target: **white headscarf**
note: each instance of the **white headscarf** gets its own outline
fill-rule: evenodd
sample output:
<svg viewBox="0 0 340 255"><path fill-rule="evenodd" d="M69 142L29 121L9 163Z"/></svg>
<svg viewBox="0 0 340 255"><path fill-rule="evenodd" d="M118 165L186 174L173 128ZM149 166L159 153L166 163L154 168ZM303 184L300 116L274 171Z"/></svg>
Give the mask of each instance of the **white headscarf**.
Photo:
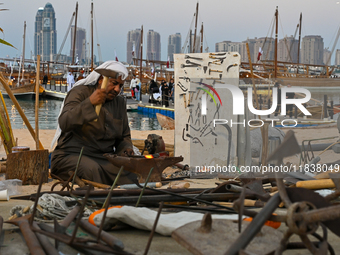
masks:
<svg viewBox="0 0 340 255"><path fill-rule="evenodd" d="M79 85L95 85L98 81L98 80L101 76L102 75L95 71L98 69L108 69L113 71L117 73L118 76L121 76L122 80L126 79L128 75L128 71L126 67L121 63L116 61L106 61L94 70L84 79L82 79L76 82L72 88L73 88ZM51 152L55 147L57 142L61 134L61 130L59 124L58 124L55 135L52 141L50 148ZM65 98L61 106L61 109L58 116L58 119L63 109ZM115 78L117 77L112 77Z"/></svg>

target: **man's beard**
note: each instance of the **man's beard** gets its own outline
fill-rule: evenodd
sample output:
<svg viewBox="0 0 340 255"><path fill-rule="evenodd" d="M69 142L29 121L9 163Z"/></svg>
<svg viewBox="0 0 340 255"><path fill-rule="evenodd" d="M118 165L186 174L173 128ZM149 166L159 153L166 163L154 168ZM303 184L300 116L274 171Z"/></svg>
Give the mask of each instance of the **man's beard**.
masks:
<svg viewBox="0 0 340 255"><path fill-rule="evenodd" d="M118 93L114 91L115 92L109 92L107 95L107 99L106 100L110 101L114 99L114 98L118 96L119 93Z"/></svg>

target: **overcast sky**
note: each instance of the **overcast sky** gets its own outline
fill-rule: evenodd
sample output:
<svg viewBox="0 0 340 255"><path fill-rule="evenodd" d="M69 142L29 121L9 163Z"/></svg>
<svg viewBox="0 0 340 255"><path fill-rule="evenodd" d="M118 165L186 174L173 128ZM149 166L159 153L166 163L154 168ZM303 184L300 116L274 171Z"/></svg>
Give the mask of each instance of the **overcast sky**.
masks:
<svg viewBox="0 0 340 255"><path fill-rule="evenodd" d="M204 23L205 39L203 48L209 47L211 52L215 51L215 43L227 40L235 42L240 42L249 38L271 36L270 27L274 14L277 5L279 9L279 39L294 34L299 17L301 11L303 15L302 37L308 35L321 35L324 40L324 46L332 49L340 22L340 5L338 1L331 0L205 0L199 0L199 24ZM106 0L94 0L95 29L94 38L95 44L99 43L103 61L114 59L114 48L120 61L126 61L126 43L128 31L144 26L144 57L146 46L146 33L150 28L160 33L161 37L162 60L167 60L167 39L170 34L181 33L183 45L192 22L197 0L126 0L122 1ZM44 7L48 1L40 0L0 0L0 9L5 8L9 11L0 11L0 27L4 30L4 34L0 33L0 37L13 44L18 50L12 49L8 46L0 45L0 57L11 57L20 56L22 51L23 23L27 21L26 44L26 58L30 57L30 52L34 52L34 27L35 17L39 7ZM77 2L73 0L50 0L56 14L57 42L57 52L61 45ZM88 38L90 35L90 16L91 0L79 0L78 21L78 26L86 29ZM70 40L68 40L62 53L69 54L70 50ZM94 54L98 56L97 47ZM336 48L340 48L339 43Z"/></svg>

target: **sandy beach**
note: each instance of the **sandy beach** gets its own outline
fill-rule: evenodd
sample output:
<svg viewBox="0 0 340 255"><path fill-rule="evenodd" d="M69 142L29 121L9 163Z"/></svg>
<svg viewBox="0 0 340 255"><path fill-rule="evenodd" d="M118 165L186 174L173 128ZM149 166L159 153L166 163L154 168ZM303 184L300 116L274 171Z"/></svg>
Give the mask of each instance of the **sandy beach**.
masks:
<svg viewBox="0 0 340 255"><path fill-rule="evenodd" d="M148 134L156 134L161 135L165 143L170 144L174 144L174 130L161 130L143 131L131 130L132 139L143 139L143 140L147 138ZM36 150L36 145L35 141L28 130L29 129L14 129L13 132L15 139L18 139L18 146L27 146L32 150ZM44 149L50 150L51 143L55 134L56 130L39 130L39 139L44 147ZM0 147L0 158L6 158L6 155L2 144Z"/></svg>
<svg viewBox="0 0 340 255"><path fill-rule="evenodd" d="M320 127L306 128L302 128L282 129L285 133L289 130L293 130L299 144L306 140L326 138L333 137L337 138L315 141L312 143L331 143L336 142L339 138L339 132L336 126L322 128ZM131 130L132 139L140 139L145 140L149 134L156 134L161 135L163 139L166 144L174 144L174 130L149 130L143 131ZM27 129L15 129L13 131L14 137L18 139L18 146L28 146L31 150L35 150L36 146L34 140ZM49 149L55 133L55 130L39 130L39 136L40 140L45 149ZM321 161L324 163L336 161L339 157L339 155L330 150L322 154ZM293 156L284 160L290 162L294 164L299 164L299 156ZM7 158L3 147L1 144L0 151L0 158ZM316 152L315 156L319 154L320 152Z"/></svg>

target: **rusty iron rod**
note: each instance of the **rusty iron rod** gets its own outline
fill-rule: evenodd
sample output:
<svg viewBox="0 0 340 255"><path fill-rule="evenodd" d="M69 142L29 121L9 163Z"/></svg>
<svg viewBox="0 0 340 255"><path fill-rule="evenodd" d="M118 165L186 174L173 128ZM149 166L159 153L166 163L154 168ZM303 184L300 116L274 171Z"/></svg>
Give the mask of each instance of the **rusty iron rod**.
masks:
<svg viewBox="0 0 340 255"><path fill-rule="evenodd" d="M94 245L93 240L81 238L75 238L72 242L72 237L64 234L59 233L55 233L51 227L51 230L45 231L47 230L43 230L35 229L36 228L32 229L36 232L43 234L51 238L56 239L59 241L69 245L77 249L83 249L81 250L87 249L96 250L106 252L108 252L112 254L124 254L124 252L114 251L113 251L111 247L100 244L102 243L95 244ZM90 245L86 244L89 240L91 243Z"/></svg>
<svg viewBox="0 0 340 255"><path fill-rule="evenodd" d="M106 216L110 203L112 191L114 187L117 183L119 179L122 172L123 172L124 166L121 166L121 167L111 187L110 192L109 192L107 197L103 205L103 206L105 209L103 213L103 217L99 228L97 237L97 241L98 243L101 236L101 232L104 226L104 221L105 223Z"/></svg>
<svg viewBox="0 0 340 255"><path fill-rule="evenodd" d="M231 245L225 254L226 255L237 255L239 251L240 250L245 248L257 234L264 224L281 202L281 199L279 193L276 193L267 203L263 208L255 217L239 236L235 242Z"/></svg>
<svg viewBox="0 0 340 255"><path fill-rule="evenodd" d="M76 205L78 206L75 206L67 216L63 219L59 225L64 227L67 228L72 222L76 217L80 211L81 207L82 206Z"/></svg>
<svg viewBox="0 0 340 255"><path fill-rule="evenodd" d="M337 206L331 206L317 209L306 212L301 213L297 213L294 217L294 219L298 220L302 220L308 223L333 220L340 218L340 205L335 205Z"/></svg>
<svg viewBox="0 0 340 255"><path fill-rule="evenodd" d="M233 208L214 203L205 200L215 201L210 197L215 197L216 199L214 200L218 200L221 201L220 197L224 197L224 200L225 199L236 199L240 196L239 195L234 193L215 193L203 194L200 199L196 198L196 195L188 194L183 195L161 189L153 189L146 187L147 190L154 190L159 193L170 195L174 197L178 197L178 199L176 200L173 197L173 200L172 200L166 196L163 196L169 200L167 201L188 201L187 200L204 203L210 205L224 209L228 210L232 212L235 212ZM227 198L224 196L228 196L230 198ZM216 195L218 196L213 196Z"/></svg>
<svg viewBox="0 0 340 255"><path fill-rule="evenodd" d="M159 207L153 227L149 237L147 245L145 250L144 255L147 255L150 247L151 245L152 240L157 226L160 215L163 208L164 202L162 201L159 206Z"/></svg>
<svg viewBox="0 0 340 255"><path fill-rule="evenodd" d="M127 190L123 189L114 189L112 192L112 196L116 197L117 196L135 195L139 195L141 190L141 189L137 188L135 189L131 189ZM172 190L172 193L195 194L199 193L206 189L198 188L193 188L191 189L176 189ZM109 190L92 190L90 193L90 197L97 196L105 196L105 198L108 194ZM45 191L40 193L43 194L57 194L63 196L70 196L70 192L68 191ZM32 195L28 195L13 197L10 198L12 199L28 200L30 199L34 201L36 196L36 194L30 194ZM86 192L86 190L75 190L71 193L76 196L85 196ZM148 190L147 188L144 192L144 193L150 195L154 195L159 194L158 190L152 189Z"/></svg>
<svg viewBox="0 0 340 255"><path fill-rule="evenodd" d="M79 165L82 155L84 147L84 145L81 149L77 163L75 171L73 177L71 188L71 192L72 192L75 180L75 176L76 177Z"/></svg>
<svg viewBox="0 0 340 255"><path fill-rule="evenodd" d="M100 235L101 240L102 240L107 244L113 248L115 249L122 250L124 249L124 245L122 241L110 234L104 231L102 231ZM93 225L86 220L81 220L80 223L80 227L84 229L86 231L95 236L98 236L99 234L99 229L98 227Z"/></svg>
<svg viewBox="0 0 340 255"><path fill-rule="evenodd" d="M29 220L29 224L31 228L33 223L37 207L40 195L41 187L42 187L43 179L45 173L42 173L40 179L38 188L37 193L37 199L35 201L32 214Z"/></svg>
<svg viewBox="0 0 340 255"><path fill-rule="evenodd" d="M79 215L77 219L76 224L73 231L72 236L70 240L70 243L71 245L74 240L79 226L80 219L81 220L84 209L90 193L90 191L92 187L92 185L89 185L87 191L87 192L84 199L83 200L81 207L79 211Z"/></svg>
<svg viewBox="0 0 340 255"><path fill-rule="evenodd" d="M39 240L30 227L30 223L29 223L28 219L31 218L31 215L27 215L13 220L6 221L6 223L8 223L13 224L19 227L21 231L29 250L32 255L45 255L45 253L39 242Z"/></svg>
<svg viewBox="0 0 340 255"><path fill-rule="evenodd" d="M276 181L279 193L281 198L284 203L285 207L287 208L292 205L292 202L290 200L286 190L285 184L283 182L283 177L282 179L279 175L279 173L275 173Z"/></svg>
<svg viewBox="0 0 340 255"><path fill-rule="evenodd" d="M219 208L225 209L231 212L235 212L233 208L214 203L208 201L225 201L229 199L237 199L239 196L239 194L217 193L213 193L211 194L205 194L201 196L201 199L195 199L196 194L190 194L182 195L176 194L176 196L165 194L167 195L151 195L147 196L145 195L141 198L140 203L158 203L162 201L167 202L191 201L200 202L206 204L212 205ZM115 204L115 205L124 203L125 204L134 204L138 201L139 197L137 196L128 196L124 197L111 197L111 204ZM99 198L91 198L98 202L104 201L103 199L98 197Z"/></svg>
<svg viewBox="0 0 340 255"><path fill-rule="evenodd" d="M148 182L152 172L154 168L152 167L150 170L148 175L143 186L142 190L135 206L135 207L139 207L138 206L142 198L143 194Z"/></svg>
<svg viewBox="0 0 340 255"><path fill-rule="evenodd" d="M35 233L35 234L46 254L51 255L60 255L58 251L57 250L46 236L40 233ZM40 229L37 223L35 222L33 222L32 226L35 228Z"/></svg>
<svg viewBox="0 0 340 255"><path fill-rule="evenodd" d="M57 221L55 217L54 220L54 231L60 233L65 233L65 232L68 227L72 222L80 211L81 207L78 205L77 204L71 211L63 220L60 224ZM58 248L59 242L56 238L55 241L55 248Z"/></svg>

